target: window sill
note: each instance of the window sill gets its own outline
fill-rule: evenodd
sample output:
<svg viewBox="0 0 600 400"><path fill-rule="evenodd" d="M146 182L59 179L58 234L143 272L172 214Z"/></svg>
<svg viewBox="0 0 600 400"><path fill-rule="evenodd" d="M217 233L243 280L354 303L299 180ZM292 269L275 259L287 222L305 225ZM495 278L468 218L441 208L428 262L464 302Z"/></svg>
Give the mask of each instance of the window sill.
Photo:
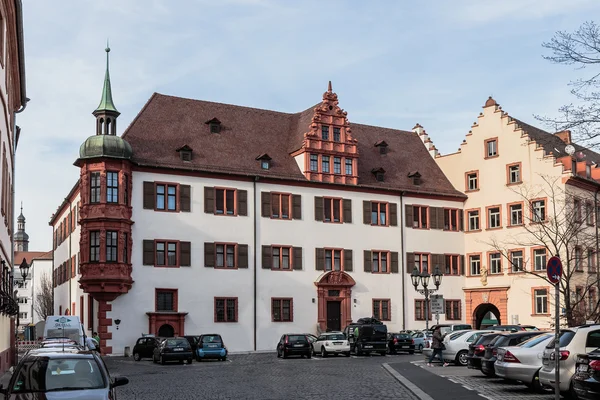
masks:
<svg viewBox="0 0 600 400"><path fill-rule="evenodd" d="M216 323L238 323L238 321L215 321L217 320L213 321Z"/></svg>
<svg viewBox="0 0 600 400"><path fill-rule="evenodd" d="M550 313L544 314L537 314L533 313L529 315L532 317L550 317L551 315Z"/></svg>
<svg viewBox="0 0 600 400"><path fill-rule="evenodd" d="M214 268L213 266L213 269L218 270L236 270L239 268L237 267L219 267L215 266Z"/></svg>
<svg viewBox="0 0 600 400"><path fill-rule="evenodd" d="M455 230L449 229L445 229L444 227L443 231L446 232L461 232L461 231L457 229Z"/></svg>
<svg viewBox="0 0 600 400"><path fill-rule="evenodd" d="M524 227L524 224L518 224L514 225L508 225L507 228L513 228Z"/></svg>
<svg viewBox="0 0 600 400"><path fill-rule="evenodd" d="M371 223L370 225L376 227L388 227L391 225L387 224L375 224Z"/></svg>
<svg viewBox="0 0 600 400"><path fill-rule="evenodd" d="M506 184L507 188L509 186L513 186L518 185L524 183L521 181L517 182L510 182Z"/></svg>
<svg viewBox="0 0 600 400"><path fill-rule="evenodd" d="M504 227L501 226L500 227L488 228L486 228L486 231L500 230Z"/></svg>
<svg viewBox="0 0 600 400"><path fill-rule="evenodd" d="M213 215L220 216L232 217L236 217L239 215L235 214L231 214L219 213L214 212Z"/></svg>
<svg viewBox="0 0 600 400"><path fill-rule="evenodd" d="M170 266L172 265L154 265L154 268L180 268L180 266L178 265Z"/></svg>
<svg viewBox="0 0 600 400"><path fill-rule="evenodd" d="M482 232L482 230L480 229L476 230L470 230L463 232L466 233L473 233Z"/></svg>
<svg viewBox="0 0 600 400"><path fill-rule="evenodd" d="M548 222L548 220L545 220L541 221L533 221L528 224L530 225L535 225L544 224Z"/></svg>
<svg viewBox="0 0 600 400"><path fill-rule="evenodd" d="M579 273L584 273L584 270L580 269L575 269L574 272Z"/></svg>
<svg viewBox="0 0 600 400"><path fill-rule="evenodd" d="M293 320L291 321L281 321L273 320L273 318L271 322L276 323L291 323L295 322Z"/></svg>
<svg viewBox="0 0 600 400"><path fill-rule="evenodd" d="M478 187L477 189L473 189L465 190L465 193L477 192L481 190Z"/></svg>
<svg viewBox="0 0 600 400"><path fill-rule="evenodd" d="M508 274L511 275L519 275L524 274L528 271L519 271L515 272L513 271L509 271Z"/></svg>
<svg viewBox="0 0 600 400"><path fill-rule="evenodd" d="M489 156L485 156L484 158L485 160L490 159L498 158L499 156L499 154L494 154L496 155Z"/></svg>
<svg viewBox="0 0 600 400"><path fill-rule="evenodd" d="M283 268L272 268L269 270L273 271L277 271L290 272L294 270L291 268L287 269ZM214 268L217 269L225 269L223 268Z"/></svg>
<svg viewBox="0 0 600 400"><path fill-rule="evenodd" d="M467 275L464 277L469 278L481 278L481 275Z"/></svg>
<svg viewBox="0 0 600 400"><path fill-rule="evenodd" d="M425 230L429 230L432 228L426 227L414 227L413 225L412 229Z"/></svg>

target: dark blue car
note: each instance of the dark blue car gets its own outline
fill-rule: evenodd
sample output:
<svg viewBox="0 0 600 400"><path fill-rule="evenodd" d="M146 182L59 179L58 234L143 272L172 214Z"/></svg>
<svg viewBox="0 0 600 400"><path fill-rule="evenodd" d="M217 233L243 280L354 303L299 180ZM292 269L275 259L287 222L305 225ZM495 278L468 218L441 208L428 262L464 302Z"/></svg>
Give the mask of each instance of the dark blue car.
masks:
<svg viewBox="0 0 600 400"><path fill-rule="evenodd" d="M225 346L221 336L218 334L204 334L200 336L197 344L196 357L196 361L201 361L205 359L218 359L226 362L227 356L227 349Z"/></svg>

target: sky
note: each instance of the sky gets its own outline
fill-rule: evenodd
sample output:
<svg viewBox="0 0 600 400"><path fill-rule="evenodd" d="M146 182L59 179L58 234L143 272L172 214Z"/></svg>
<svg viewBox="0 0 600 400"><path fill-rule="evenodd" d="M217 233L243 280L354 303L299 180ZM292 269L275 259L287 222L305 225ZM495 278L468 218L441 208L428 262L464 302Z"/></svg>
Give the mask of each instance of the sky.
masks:
<svg viewBox="0 0 600 400"><path fill-rule="evenodd" d="M110 70L114 103L121 113L116 126L120 135L154 92L183 97L288 112L300 112L320 101L330 79L350 122L408 130L420 122L442 154L455 152L491 94L510 115L541 127L533 115L555 116L559 107L572 101L567 83L583 72L572 67L554 64L541 57L550 53L541 46L559 30L574 31L592 15L600 15L600 2L593 0L510 0L484 2L480 0L388 0L112 0L25 0L23 6L27 95L31 100L16 121L22 129L16 156L16 216L22 200L32 252L52 250L52 229L48 222L79 177L79 169L73 165L82 142L95 133L95 120L91 113L99 104L103 81L107 38L110 44Z"/></svg>

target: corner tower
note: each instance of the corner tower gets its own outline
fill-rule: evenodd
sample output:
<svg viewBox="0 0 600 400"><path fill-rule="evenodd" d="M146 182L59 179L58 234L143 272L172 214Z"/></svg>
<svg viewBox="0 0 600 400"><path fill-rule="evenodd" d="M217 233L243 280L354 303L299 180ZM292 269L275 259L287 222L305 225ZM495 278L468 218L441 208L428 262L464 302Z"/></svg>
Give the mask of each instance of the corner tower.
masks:
<svg viewBox="0 0 600 400"><path fill-rule="evenodd" d="M131 252L132 245L131 230L132 222L131 191L131 158L133 154L131 146L126 141L116 134L116 124L119 113L113 103L109 71L109 47L106 51L107 62L101 102L93 114L96 118L96 132L81 145L79 157L75 163L80 169L80 206L79 221L81 225L80 246L80 266L81 276L79 283L81 288L99 302L98 317L98 330L101 340L100 346L108 353L112 350L105 342L113 338L107 327L113 324L106 314L111 309L111 305L107 303L128 292L133 283L132 277Z"/></svg>
<svg viewBox="0 0 600 400"><path fill-rule="evenodd" d="M25 226L26 220L23 214L23 207L21 203L21 210L20 214L17 219L17 231L14 235L14 251L27 252L28 250L29 237L25 230Z"/></svg>

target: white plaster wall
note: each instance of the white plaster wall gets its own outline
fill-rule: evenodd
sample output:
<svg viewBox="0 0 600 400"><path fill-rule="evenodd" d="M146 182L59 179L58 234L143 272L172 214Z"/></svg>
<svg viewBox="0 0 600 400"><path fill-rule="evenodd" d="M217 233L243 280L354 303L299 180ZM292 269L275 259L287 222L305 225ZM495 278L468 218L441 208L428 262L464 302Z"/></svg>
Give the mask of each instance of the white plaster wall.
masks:
<svg viewBox="0 0 600 400"><path fill-rule="evenodd" d="M294 157L295 160L298 166L300 171L305 171L305 152Z"/></svg>
<svg viewBox="0 0 600 400"><path fill-rule="evenodd" d="M32 263L31 269L32 279L32 290L33 304L37 303L37 296L41 291L41 281L43 274L46 274L51 281L52 277L52 260L38 260L34 259ZM33 312L33 322L34 324L42 320L34 309ZM43 333L38 333L39 336Z"/></svg>

